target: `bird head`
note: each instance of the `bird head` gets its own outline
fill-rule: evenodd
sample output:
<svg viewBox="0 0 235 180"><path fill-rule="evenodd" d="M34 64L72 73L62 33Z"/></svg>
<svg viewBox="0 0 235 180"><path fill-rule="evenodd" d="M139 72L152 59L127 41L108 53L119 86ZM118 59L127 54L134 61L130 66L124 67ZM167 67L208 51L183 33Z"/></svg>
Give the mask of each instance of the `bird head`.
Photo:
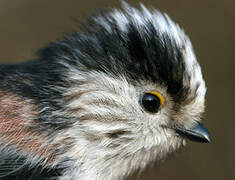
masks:
<svg viewBox="0 0 235 180"><path fill-rule="evenodd" d="M40 52L41 59L54 59L65 67L66 71L64 72L66 81L69 85L63 94L67 110L61 112L72 118L73 125L61 134L73 138L73 146L68 150L67 155L79 164L80 169L79 173L88 170L92 174L99 172L106 174L112 172L112 177L119 176L130 172L134 169L145 167L150 162L162 159L186 143L186 139L202 142L209 142L210 138L207 130L201 122L204 108L206 89L200 66L195 57L190 40L180 27L171 20L167 15L155 10L150 11L142 5L140 11L124 3L124 10L120 11L115 9L110 12L102 12L98 17L93 17L88 21L88 25L83 26L81 31L69 35L64 39L51 44ZM124 171L120 174L120 165Z"/></svg>

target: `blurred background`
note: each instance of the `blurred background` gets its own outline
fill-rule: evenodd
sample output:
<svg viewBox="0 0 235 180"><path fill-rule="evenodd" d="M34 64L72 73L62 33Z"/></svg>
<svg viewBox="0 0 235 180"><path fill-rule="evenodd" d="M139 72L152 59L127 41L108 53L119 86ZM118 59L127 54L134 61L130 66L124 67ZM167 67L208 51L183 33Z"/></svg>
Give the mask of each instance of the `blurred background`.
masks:
<svg viewBox="0 0 235 180"><path fill-rule="evenodd" d="M174 0L141 0L147 6L154 7L169 14L172 19L179 23L190 37L193 43L197 57L202 67L205 79L208 87L207 98L207 107L204 122L211 132L213 142L209 144L199 144L189 142L187 148L169 158L163 163L157 164L140 176L141 180L205 180L230 180L235 179L235 120L234 116L235 98L235 17L235 1L231 0ZM70 32L76 30L75 19L85 20L86 17L92 14L96 14L97 9L105 7L120 7L120 0L46 0L0 0L0 62L8 62L10 63L24 61L33 58L35 51L49 42L63 36L63 32ZM126 1L131 4L138 7L138 1ZM136 179L135 176L130 179Z"/></svg>

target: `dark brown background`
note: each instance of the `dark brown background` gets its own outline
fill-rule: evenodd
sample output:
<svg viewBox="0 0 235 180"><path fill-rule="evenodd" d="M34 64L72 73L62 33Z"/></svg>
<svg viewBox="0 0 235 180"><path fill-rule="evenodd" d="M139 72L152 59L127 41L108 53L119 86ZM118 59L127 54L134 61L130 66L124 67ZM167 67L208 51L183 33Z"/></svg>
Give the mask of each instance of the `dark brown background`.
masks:
<svg viewBox="0 0 235 180"><path fill-rule="evenodd" d="M209 144L204 144L190 143L185 150L171 157L165 162L149 170L141 176L141 180L151 180L155 179L166 180L229 180L235 179L235 153L234 136L235 122L234 115L235 87L234 83L235 69L235 40L234 35L235 31L235 1L231 0L164 0L142 0L145 5L155 7L160 10L166 12L185 29L186 33L191 37L198 59L201 64L208 87L207 100L207 111L205 117L205 123L209 128L213 138L213 142ZM71 31L75 29L74 19L83 19L90 14L95 12L97 8L106 7L119 7L121 2L114 0L41 0L0 0L0 61L9 62L18 62L32 58L35 51L50 41L62 36L63 33ZM126 1L136 6L138 1Z"/></svg>

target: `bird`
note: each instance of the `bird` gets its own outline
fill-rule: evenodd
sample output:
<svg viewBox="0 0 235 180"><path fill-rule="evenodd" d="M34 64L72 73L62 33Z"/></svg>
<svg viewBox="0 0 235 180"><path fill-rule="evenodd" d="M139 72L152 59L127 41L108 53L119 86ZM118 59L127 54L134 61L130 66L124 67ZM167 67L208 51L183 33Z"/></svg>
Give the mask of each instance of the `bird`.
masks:
<svg viewBox="0 0 235 180"><path fill-rule="evenodd" d="M78 30L70 33L38 50L34 59L21 63L0 65L0 179L39 180L116 180L123 179L134 173L140 173L150 164L161 161L180 148L185 146L188 140L204 143L210 142L211 138L208 130L202 122L205 105L206 86L202 74L201 68L196 58L190 39L180 27L166 14L154 9L148 8L142 4L137 8L123 2L121 10L115 8L101 11L96 15L87 18L86 23L80 23Z"/></svg>

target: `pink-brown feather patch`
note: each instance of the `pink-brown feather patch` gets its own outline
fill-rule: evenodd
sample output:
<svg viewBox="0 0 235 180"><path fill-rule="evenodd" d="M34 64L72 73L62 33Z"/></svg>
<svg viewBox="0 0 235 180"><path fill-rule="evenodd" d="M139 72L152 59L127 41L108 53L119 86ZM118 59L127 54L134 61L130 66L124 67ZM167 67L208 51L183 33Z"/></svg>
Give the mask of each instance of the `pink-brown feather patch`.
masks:
<svg viewBox="0 0 235 180"><path fill-rule="evenodd" d="M38 113L36 109L36 105L32 103L32 101L24 99L12 93L7 92L3 91L0 91L0 140L5 143L9 145L13 146L19 151L35 156L44 161L49 162L53 161L54 157L50 153L53 148L49 145L47 136L45 134L35 131L36 124L34 120L38 115Z"/></svg>

